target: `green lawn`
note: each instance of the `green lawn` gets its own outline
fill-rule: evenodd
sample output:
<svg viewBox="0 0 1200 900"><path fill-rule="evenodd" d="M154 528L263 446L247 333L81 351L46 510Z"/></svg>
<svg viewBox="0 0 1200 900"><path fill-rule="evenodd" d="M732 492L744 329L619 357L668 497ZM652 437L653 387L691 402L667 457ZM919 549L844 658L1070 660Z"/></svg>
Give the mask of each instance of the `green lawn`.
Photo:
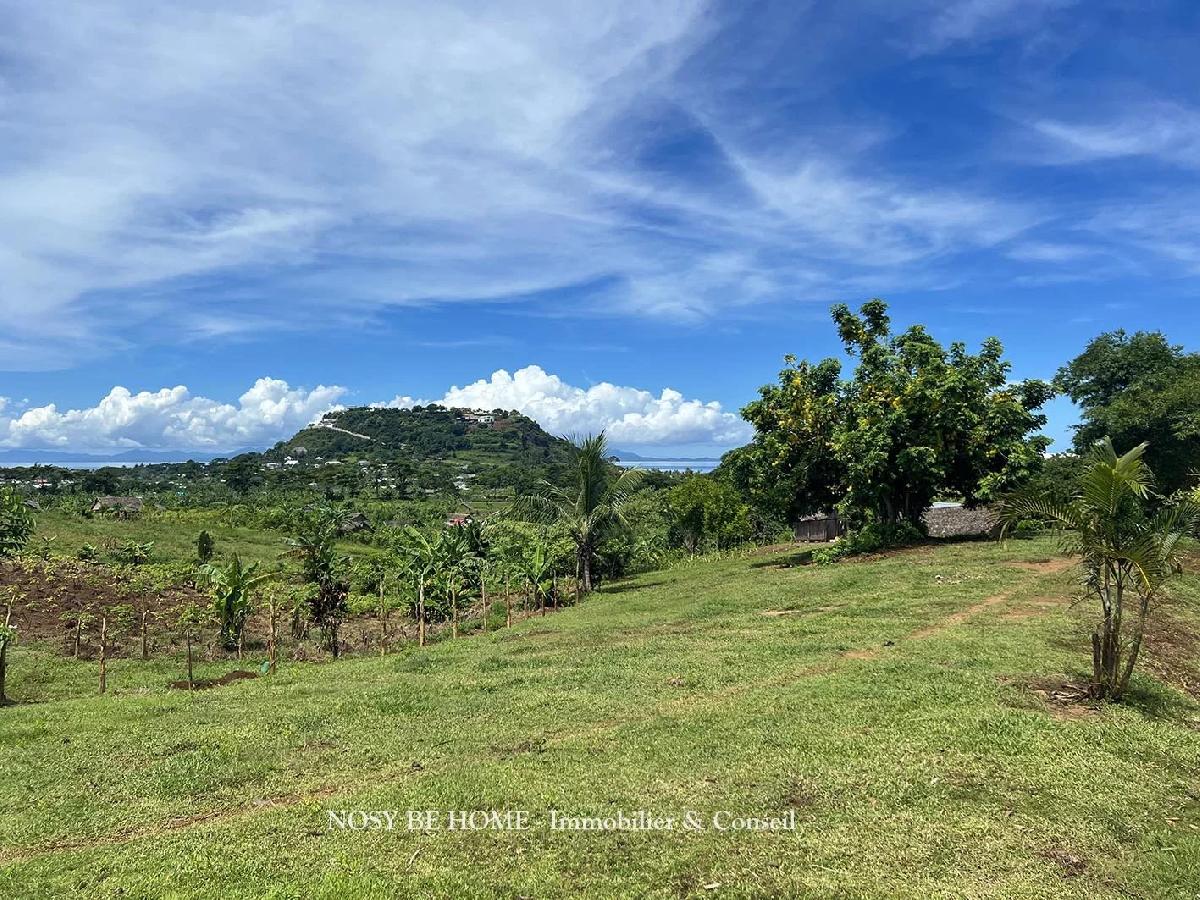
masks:
<svg viewBox="0 0 1200 900"><path fill-rule="evenodd" d="M617 584L580 607L499 632L390 656L286 667L275 677L192 694L164 690L170 662L114 666L112 695L18 705L0 711L0 897L521 897L590 896L1093 897L1196 898L1200 889L1200 704L1145 674L1130 705L1098 711L1053 708L1022 684L1032 679L1081 673L1085 660L1082 609L1070 610L1071 573L1014 565L1048 558L1054 547L1040 540L999 545L961 544L825 568L779 567L771 556L699 563ZM705 823L717 812L776 817L795 809L797 830L770 833L706 830L563 832L544 827L549 810L582 817L646 810L668 817L694 810ZM328 810L493 809L529 810L528 831L392 831L344 832L330 825ZM88 685L95 667L18 648L11 662L10 694L16 698L63 697L75 676ZM1189 580L1174 613L1181 627L1200 628L1200 581Z"/></svg>

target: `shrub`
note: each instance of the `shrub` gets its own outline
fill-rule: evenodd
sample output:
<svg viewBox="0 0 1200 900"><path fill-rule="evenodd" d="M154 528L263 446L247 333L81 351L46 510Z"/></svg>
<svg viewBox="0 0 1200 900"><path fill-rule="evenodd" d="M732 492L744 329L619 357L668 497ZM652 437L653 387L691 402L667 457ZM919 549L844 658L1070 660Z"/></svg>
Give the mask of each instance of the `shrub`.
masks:
<svg viewBox="0 0 1200 900"><path fill-rule="evenodd" d="M12 557L21 552L29 541L34 529L34 522L29 509L16 491L11 488L2 488L0 492L0 558Z"/></svg>

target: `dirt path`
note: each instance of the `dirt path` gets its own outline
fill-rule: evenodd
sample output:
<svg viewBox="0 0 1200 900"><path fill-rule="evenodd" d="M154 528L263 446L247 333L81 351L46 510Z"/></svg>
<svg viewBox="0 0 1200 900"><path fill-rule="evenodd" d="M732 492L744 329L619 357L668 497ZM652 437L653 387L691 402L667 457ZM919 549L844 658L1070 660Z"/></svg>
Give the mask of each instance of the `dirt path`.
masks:
<svg viewBox="0 0 1200 900"><path fill-rule="evenodd" d="M313 790L254 801L244 807L217 809L194 815L141 826L129 826L97 838L59 842L12 852L0 851L0 866L5 867L63 852L110 848L210 824L233 821L274 810L294 807L331 796L348 794L387 782L396 781L414 771L411 765L390 769L374 770L369 780L345 783L337 786L325 785ZM790 685L806 678L835 671L842 661L868 661L881 657L885 648L860 648L784 671L762 680L736 683L713 693L685 696L661 703L636 715L608 719L586 728L546 733L544 746L588 739L637 723L706 706L715 706L749 691ZM965 623L977 615L1006 602L1040 576L1066 571L1074 563L1068 559L1054 559L1041 563L1011 564L1035 575L1008 591L994 595L912 632L895 642L898 648L908 641L923 640ZM479 758L489 753L488 748L480 748L479 753L457 758L457 766L477 766Z"/></svg>

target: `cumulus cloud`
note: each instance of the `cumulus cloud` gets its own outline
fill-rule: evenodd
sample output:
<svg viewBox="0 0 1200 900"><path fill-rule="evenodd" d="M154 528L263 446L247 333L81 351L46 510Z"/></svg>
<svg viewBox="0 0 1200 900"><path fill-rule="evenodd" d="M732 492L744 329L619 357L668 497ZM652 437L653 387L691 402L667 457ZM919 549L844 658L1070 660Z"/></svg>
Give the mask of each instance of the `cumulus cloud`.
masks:
<svg viewBox="0 0 1200 900"><path fill-rule="evenodd" d="M585 388L575 386L533 364L511 373L503 369L463 387L453 386L436 402L449 407L518 409L553 434L574 434L606 430L614 444L654 445L699 443L733 446L750 438L750 427L735 414L724 411L720 403L685 398L680 392L668 388L655 395L649 391L604 382ZM422 402L407 396L396 397L388 406L409 407Z"/></svg>
<svg viewBox="0 0 1200 900"><path fill-rule="evenodd" d="M8 413L0 405L0 447L49 449L60 448L83 452L134 449L228 450L264 446L287 436L334 406L346 388L322 385L310 390L291 387L286 381L262 377L232 405L193 395L183 386L134 393L118 385L93 407L61 410L54 404Z"/></svg>
<svg viewBox="0 0 1200 900"><path fill-rule="evenodd" d="M59 449L87 452L151 449L223 451L262 448L290 435L340 406L348 390L342 386L293 387L280 379L260 378L234 404L192 395L184 385L134 393L122 385L115 387L93 407L60 410L56 404L27 408L0 397L0 448ZM737 415L724 411L720 403L687 398L669 387L658 393L604 382L585 388L575 386L533 364L510 373L499 369L489 378L447 390L436 402L452 407L520 410L555 435L606 431L617 445L694 444L735 445L749 439L750 429ZM379 406L407 407L436 401L400 396Z"/></svg>

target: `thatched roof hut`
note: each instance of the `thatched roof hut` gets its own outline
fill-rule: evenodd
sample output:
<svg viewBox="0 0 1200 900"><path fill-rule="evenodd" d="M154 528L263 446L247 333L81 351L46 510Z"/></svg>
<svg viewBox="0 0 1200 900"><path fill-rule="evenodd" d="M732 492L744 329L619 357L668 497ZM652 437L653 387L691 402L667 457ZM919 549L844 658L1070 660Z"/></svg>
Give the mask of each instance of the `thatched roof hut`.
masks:
<svg viewBox="0 0 1200 900"><path fill-rule="evenodd" d="M139 515L143 509L143 502L141 498L129 496L102 496L97 498L91 509L92 513L111 513L122 518L126 518Z"/></svg>
<svg viewBox="0 0 1200 900"><path fill-rule="evenodd" d="M338 527L341 534L348 534L373 530L373 527L365 514L361 512L355 512L343 518Z"/></svg>
<svg viewBox="0 0 1200 900"><path fill-rule="evenodd" d="M943 539L986 538L994 538L999 536L1000 524L996 513L987 506L972 508L961 506L936 506L926 511L923 520L930 537Z"/></svg>

